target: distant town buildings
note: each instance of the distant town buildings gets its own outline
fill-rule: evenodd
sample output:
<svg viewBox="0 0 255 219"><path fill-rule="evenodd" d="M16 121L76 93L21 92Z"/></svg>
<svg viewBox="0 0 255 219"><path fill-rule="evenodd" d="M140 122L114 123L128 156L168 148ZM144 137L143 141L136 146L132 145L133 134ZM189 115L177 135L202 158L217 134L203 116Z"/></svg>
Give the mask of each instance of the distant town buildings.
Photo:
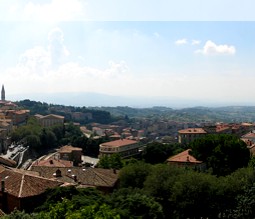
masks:
<svg viewBox="0 0 255 219"><path fill-rule="evenodd" d="M37 115L36 113L35 118L38 120L39 124L43 126L44 127L50 127L56 125L64 125L64 116L57 115L53 114L45 115L45 116L38 114Z"/></svg>
<svg viewBox="0 0 255 219"><path fill-rule="evenodd" d="M201 128L191 128L183 129L178 131L178 142L182 144L188 144L194 140L198 138L200 138L208 134L235 134L235 135L240 137L245 133L250 132L254 127L254 125L249 123L243 123L241 124L218 124L209 126L205 126ZM252 134L248 134L245 136L242 137L246 139L249 135L251 136Z"/></svg>

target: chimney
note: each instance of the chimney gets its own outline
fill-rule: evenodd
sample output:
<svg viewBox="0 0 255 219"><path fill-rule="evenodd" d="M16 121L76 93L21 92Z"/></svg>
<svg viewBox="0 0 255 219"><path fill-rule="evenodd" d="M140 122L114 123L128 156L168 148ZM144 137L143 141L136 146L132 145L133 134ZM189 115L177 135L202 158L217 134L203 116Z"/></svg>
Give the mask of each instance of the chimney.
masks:
<svg viewBox="0 0 255 219"><path fill-rule="evenodd" d="M56 177L61 177L61 172L58 168L56 171Z"/></svg>
<svg viewBox="0 0 255 219"><path fill-rule="evenodd" d="M77 181L77 176L76 175L72 175L73 178L76 183Z"/></svg>

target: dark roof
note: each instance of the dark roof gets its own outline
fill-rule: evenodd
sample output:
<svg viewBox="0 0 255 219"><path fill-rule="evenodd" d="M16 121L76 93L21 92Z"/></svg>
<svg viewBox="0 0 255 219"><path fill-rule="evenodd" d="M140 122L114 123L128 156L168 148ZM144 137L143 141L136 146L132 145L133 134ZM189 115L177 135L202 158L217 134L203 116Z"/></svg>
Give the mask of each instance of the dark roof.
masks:
<svg viewBox="0 0 255 219"><path fill-rule="evenodd" d="M47 160L43 160L34 162L33 165L34 166L44 166L59 167L71 167L73 166L73 162L71 161L63 160L57 159L59 160L53 159L49 159Z"/></svg>
<svg viewBox="0 0 255 219"><path fill-rule="evenodd" d="M85 169L80 167L73 167L69 168L63 167L56 168L58 167L48 167L32 166L31 170L39 172L40 176L47 178L52 179L58 180L62 182L73 183L78 183L81 185L91 186L96 187L113 187L116 183L118 179L118 171L114 171L109 169L93 168L89 168ZM57 177L56 173L57 169L61 171L61 176Z"/></svg>
<svg viewBox="0 0 255 219"><path fill-rule="evenodd" d="M6 158L5 158L1 156L0 157L0 164L7 165L5 166L15 167L17 165L16 161Z"/></svg>

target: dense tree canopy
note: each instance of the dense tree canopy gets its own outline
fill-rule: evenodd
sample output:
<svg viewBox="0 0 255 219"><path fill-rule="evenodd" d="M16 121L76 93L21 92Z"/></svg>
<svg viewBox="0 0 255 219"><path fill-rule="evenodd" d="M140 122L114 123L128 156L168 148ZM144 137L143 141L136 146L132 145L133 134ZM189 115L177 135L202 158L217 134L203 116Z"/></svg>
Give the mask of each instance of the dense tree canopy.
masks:
<svg viewBox="0 0 255 219"><path fill-rule="evenodd" d="M145 146L142 157L143 158L145 162L153 164L161 163L165 162L168 157L176 153L177 152L182 152L180 151L184 150L184 146L180 144L166 144L155 142L151 142L153 143L149 143Z"/></svg>
<svg viewBox="0 0 255 219"><path fill-rule="evenodd" d="M207 135L206 137L197 139L190 143L190 147L192 150L191 154L197 158L197 159L206 162L207 168L211 170L213 174L220 176L229 174L239 168L247 166L250 158L250 153L245 143L234 135L222 134L220 135Z"/></svg>

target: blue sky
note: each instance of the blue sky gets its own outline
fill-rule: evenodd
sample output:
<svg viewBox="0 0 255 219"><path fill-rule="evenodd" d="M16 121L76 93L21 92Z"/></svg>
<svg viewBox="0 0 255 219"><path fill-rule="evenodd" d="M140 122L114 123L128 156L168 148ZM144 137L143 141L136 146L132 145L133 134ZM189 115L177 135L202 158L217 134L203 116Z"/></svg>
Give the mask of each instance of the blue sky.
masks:
<svg viewBox="0 0 255 219"><path fill-rule="evenodd" d="M24 0L1 0L0 15L0 83L5 84L7 95L16 96L43 93L47 95L58 92L93 92L119 96L164 97L170 97L195 100L238 104L247 103L253 104L255 97L253 86L255 79L255 53L255 24L251 9L255 6L251 0L235 1L202 1L198 0L190 1L123 1L111 0L107 1L91 0L43 0L38 1Z"/></svg>

